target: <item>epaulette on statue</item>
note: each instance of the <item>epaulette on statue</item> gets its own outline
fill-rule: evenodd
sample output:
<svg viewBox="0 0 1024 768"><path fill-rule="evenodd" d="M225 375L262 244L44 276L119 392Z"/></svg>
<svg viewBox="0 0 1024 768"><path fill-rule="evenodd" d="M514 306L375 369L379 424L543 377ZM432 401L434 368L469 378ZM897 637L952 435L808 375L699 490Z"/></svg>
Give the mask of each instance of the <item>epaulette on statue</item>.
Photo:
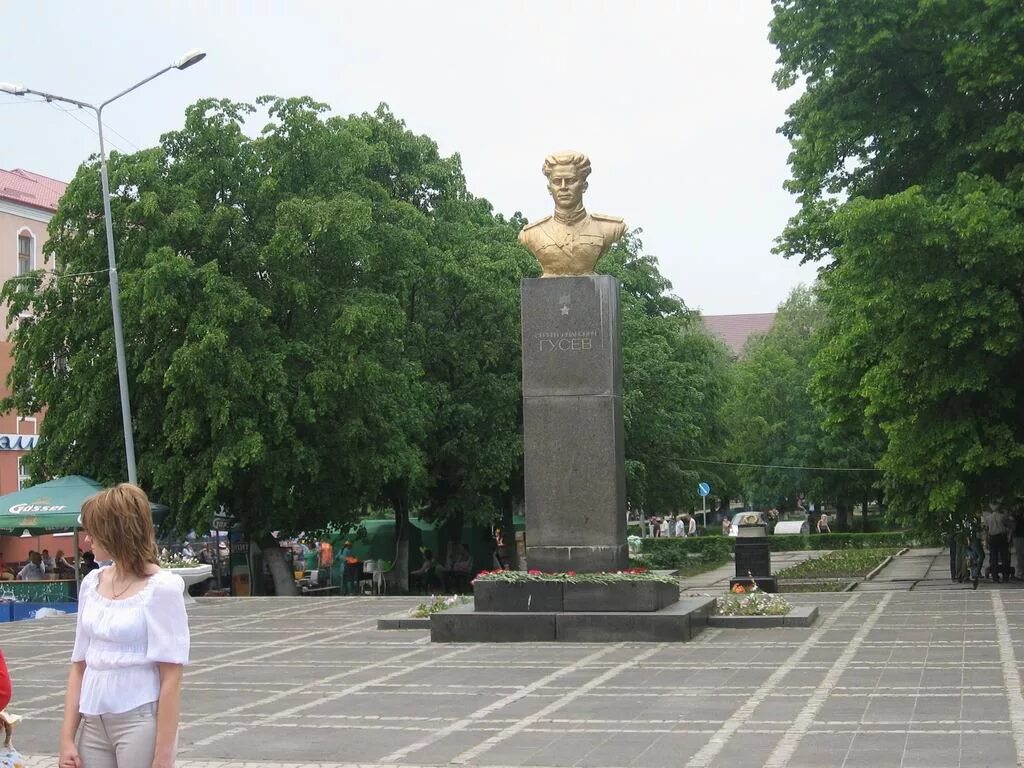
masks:
<svg viewBox="0 0 1024 768"><path fill-rule="evenodd" d="M546 222L551 220L553 217L549 215L545 217L534 222L530 223L523 227L523 231L529 230Z"/></svg>

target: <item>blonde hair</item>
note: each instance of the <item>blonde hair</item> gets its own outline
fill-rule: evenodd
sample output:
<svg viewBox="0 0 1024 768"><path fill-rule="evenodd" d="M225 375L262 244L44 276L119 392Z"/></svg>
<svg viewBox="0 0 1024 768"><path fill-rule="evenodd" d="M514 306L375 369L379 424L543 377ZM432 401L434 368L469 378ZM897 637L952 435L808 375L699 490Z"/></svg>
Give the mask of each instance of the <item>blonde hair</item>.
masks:
<svg viewBox="0 0 1024 768"><path fill-rule="evenodd" d="M550 155L545 158L542 170L543 174L550 179L555 167L560 166L573 166L581 181L586 181L591 172L591 164L589 159L585 154L574 152L562 152Z"/></svg>
<svg viewBox="0 0 1024 768"><path fill-rule="evenodd" d="M154 529L148 497L142 489L129 483L121 483L112 488L101 491L86 500L82 505L82 523L87 532L110 554L118 567L139 577L146 577L148 565L159 565Z"/></svg>

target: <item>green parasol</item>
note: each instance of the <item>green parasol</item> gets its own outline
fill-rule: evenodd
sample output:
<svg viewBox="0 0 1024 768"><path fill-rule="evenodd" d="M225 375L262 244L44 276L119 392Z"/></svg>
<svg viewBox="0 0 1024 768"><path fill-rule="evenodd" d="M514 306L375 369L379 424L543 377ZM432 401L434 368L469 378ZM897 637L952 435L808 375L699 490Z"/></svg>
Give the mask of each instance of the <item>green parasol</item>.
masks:
<svg viewBox="0 0 1024 768"><path fill-rule="evenodd" d="M99 482L80 475L70 475L39 484L7 495L0 496L0 533L22 534L26 529L32 536L61 531L72 531L81 526L78 521L82 503L88 498L104 488ZM150 504L155 517L160 517L160 512L166 512L167 508L161 505Z"/></svg>

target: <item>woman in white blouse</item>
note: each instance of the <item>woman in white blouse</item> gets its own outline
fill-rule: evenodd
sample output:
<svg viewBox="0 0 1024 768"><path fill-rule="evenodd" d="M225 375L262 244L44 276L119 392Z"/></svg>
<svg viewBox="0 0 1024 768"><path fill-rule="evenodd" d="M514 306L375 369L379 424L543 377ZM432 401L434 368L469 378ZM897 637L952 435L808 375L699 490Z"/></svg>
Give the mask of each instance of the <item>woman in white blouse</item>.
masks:
<svg viewBox="0 0 1024 768"><path fill-rule="evenodd" d="M83 580L79 594L76 636L65 700L64 720L60 738L59 768L173 768L179 718L182 667L188 660L190 641L183 596L184 584L180 576L160 569L147 494L134 485L122 484L94 495L81 506L86 546L90 545L98 560L114 560L114 564L89 573Z"/></svg>

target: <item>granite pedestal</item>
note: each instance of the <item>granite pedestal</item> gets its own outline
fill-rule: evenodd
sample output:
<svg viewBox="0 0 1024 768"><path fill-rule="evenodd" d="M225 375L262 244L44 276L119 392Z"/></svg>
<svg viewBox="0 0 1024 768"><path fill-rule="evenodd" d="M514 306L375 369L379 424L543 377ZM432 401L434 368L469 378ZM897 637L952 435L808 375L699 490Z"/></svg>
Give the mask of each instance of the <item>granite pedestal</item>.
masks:
<svg viewBox="0 0 1024 768"><path fill-rule="evenodd" d="M620 570L629 567L625 520L625 491L621 356L618 281L608 275L525 279L521 284L524 416L524 454L527 567L546 572L592 572Z"/></svg>
<svg viewBox="0 0 1024 768"><path fill-rule="evenodd" d="M622 373L618 281L608 275L525 279L521 284L524 417L524 455L527 568L544 572L603 572L624 570L630 565L626 540ZM575 584L539 581L522 583L480 582L474 586L474 605L450 609L431 617L431 639L435 642L589 641L599 642L688 640L704 624L714 600L680 602L678 585L653 582L627 582L611 584Z"/></svg>

